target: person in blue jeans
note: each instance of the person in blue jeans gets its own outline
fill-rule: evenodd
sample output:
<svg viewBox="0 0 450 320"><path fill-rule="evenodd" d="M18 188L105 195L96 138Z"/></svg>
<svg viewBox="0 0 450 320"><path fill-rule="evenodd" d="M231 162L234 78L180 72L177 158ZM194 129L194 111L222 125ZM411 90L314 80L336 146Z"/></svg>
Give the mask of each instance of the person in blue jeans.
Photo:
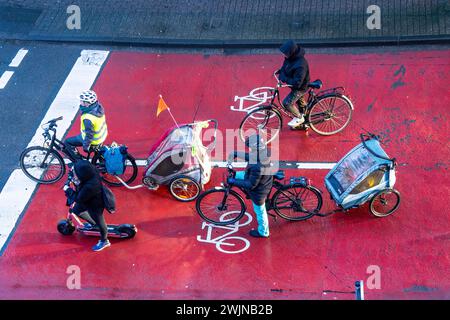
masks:
<svg viewBox="0 0 450 320"><path fill-rule="evenodd" d="M249 194L256 216L258 224L258 229L249 231L252 237L265 238L270 237L268 217L265 204L267 198L271 191L273 180L273 176L271 168L271 163L264 140L257 134L248 137L245 142L246 147L250 149L250 153L238 152L232 152L227 160L230 162L237 158L240 158L248 162L248 164L245 171L236 172L235 178L228 178L228 184L244 188Z"/></svg>

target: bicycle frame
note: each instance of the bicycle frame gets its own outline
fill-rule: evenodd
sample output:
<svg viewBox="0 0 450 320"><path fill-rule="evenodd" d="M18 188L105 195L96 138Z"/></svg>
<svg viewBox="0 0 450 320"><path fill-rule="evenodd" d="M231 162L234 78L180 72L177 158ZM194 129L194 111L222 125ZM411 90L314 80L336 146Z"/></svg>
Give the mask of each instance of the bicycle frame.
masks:
<svg viewBox="0 0 450 320"><path fill-rule="evenodd" d="M45 129L43 135L45 140L44 141L44 145L42 146L46 147L46 143L49 150L56 150L62 153L68 157L72 162L76 161L72 156L71 154L65 151L65 145L63 141L59 140L56 136L56 130L54 126L50 124L49 128ZM88 152L87 156L85 157L81 156L86 160L90 160L90 157L92 152ZM49 154L47 154L43 160L43 164L46 161ZM50 134L49 131L53 131L53 134ZM50 143L48 143L48 140L50 140ZM95 150L93 153L95 154Z"/></svg>
<svg viewBox="0 0 450 320"><path fill-rule="evenodd" d="M280 191L287 198L294 201L296 199L292 199L290 195L286 193L284 193L283 188L292 184L292 180L290 184L286 185L274 179L271 190L268 196L267 196L265 205L266 205L267 214L272 217L276 220L278 215L276 215L269 212L274 209L273 202L273 196L275 192ZM245 195L246 199L250 199L249 192L245 189L241 187L222 183L222 185L226 191L226 195L223 199L221 206L220 205L219 210L223 210L230 191L231 189L236 188L242 192ZM235 172L229 165L228 170L228 176L234 178ZM236 194L241 197L242 201L243 200L242 196L238 193ZM245 210L247 209L245 206Z"/></svg>
<svg viewBox="0 0 450 320"><path fill-rule="evenodd" d="M309 88L305 94L308 95L307 103L305 107L305 116L309 113L312 107L319 99L319 98L328 94L334 94L338 93L339 94L344 95L345 91L345 87L336 87L320 91L318 94L315 93L314 88ZM274 72L274 76L277 80L277 84L275 88L271 90L272 98L270 102L270 106L273 106L279 113L284 115L290 118L294 118L293 114L287 110L285 108L280 98L279 88L284 87L292 87L289 85L283 85L278 78ZM314 115L322 121L323 114L318 114ZM279 101L277 104L275 100ZM334 101L332 105L334 108ZM333 111L333 109L330 110Z"/></svg>

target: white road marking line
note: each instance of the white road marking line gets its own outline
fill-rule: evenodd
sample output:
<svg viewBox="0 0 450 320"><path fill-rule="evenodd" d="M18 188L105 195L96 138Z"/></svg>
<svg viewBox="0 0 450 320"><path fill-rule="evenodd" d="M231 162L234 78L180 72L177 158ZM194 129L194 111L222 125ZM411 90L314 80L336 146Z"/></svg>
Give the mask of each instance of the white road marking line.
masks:
<svg viewBox="0 0 450 320"><path fill-rule="evenodd" d="M297 162L296 165L297 169L331 169L337 164L335 163L328 163L310 162Z"/></svg>
<svg viewBox="0 0 450 320"><path fill-rule="evenodd" d="M227 162L223 161L212 161L211 163L213 167L226 168L227 166ZM233 162L232 164L233 168L244 168L247 166L247 162Z"/></svg>
<svg viewBox="0 0 450 320"><path fill-rule="evenodd" d="M9 65L9 67L18 67L21 63L24 58L28 52L28 50L24 49L20 49Z"/></svg>
<svg viewBox="0 0 450 320"><path fill-rule="evenodd" d="M58 127L59 139L63 136L70 126L77 113L79 101L77 95L82 91L92 87L110 51L89 51L83 50L78 58L42 121L28 146L42 145L43 141L41 125L47 122L51 119L56 118L62 115L64 119L58 122ZM37 184L25 176L21 170L15 170L11 175L0 194L0 256L6 248L6 244L20 217L31 197L37 185ZM96 55L98 64L90 64L83 60L82 56L92 53Z"/></svg>
<svg viewBox="0 0 450 320"><path fill-rule="evenodd" d="M137 167L138 166L147 166L147 160L136 160Z"/></svg>
<svg viewBox="0 0 450 320"><path fill-rule="evenodd" d="M4 89L13 75L15 73L12 71L5 71L0 78L0 89Z"/></svg>
<svg viewBox="0 0 450 320"><path fill-rule="evenodd" d="M287 168L291 167L294 169L330 169L334 167L336 163L326 162L288 162L282 163L284 162L280 163L280 167ZM222 161L212 161L211 163L213 167L226 168L228 162ZM245 168L248 164L245 162L233 162L233 168ZM147 161L145 160L136 160L137 166L147 166Z"/></svg>
<svg viewBox="0 0 450 320"><path fill-rule="evenodd" d="M18 169L13 171L13 172L6 183L0 194L0 248L2 248L16 224L18 218L35 190L37 184L24 175L20 169ZM1 254L4 249L0 249Z"/></svg>
<svg viewBox="0 0 450 320"><path fill-rule="evenodd" d="M283 163L280 163L280 167L285 168L293 167L291 169L330 169L334 167L336 163L326 162L287 162ZM222 161L212 161L211 163L213 167L226 168L228 162ZM136 159L136 165L139 167L143 167L147 166L147 160L143 159ZM248 164L245 162L233 162L233 168L245 168ZM64 159L66 164L72 162L68 159Z"/></svg>
<svg viewBox="0 0 450 320"><path fill-rule="evenodd" d="M301 169L329 169L333 168L336 163L332 163L326 162L323 163L319 162L280 162L279 165L280 168L284 168ZM212 161L213 168L214 167L224 168L227 166L227 162L216 161ZM244 168L247 166L247 162L233 162L233 167L236 168Z"/></svg>

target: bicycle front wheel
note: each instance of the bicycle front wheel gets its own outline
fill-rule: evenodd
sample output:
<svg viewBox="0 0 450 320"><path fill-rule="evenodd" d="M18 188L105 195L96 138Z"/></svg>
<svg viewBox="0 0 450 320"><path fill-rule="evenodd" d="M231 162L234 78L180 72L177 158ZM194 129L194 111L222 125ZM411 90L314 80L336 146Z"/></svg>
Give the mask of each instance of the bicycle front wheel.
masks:
<svg viewBox="0 0 450 320"><path fill-rule="evenodd" d="M65 175L65 164L63 158L54 150L38 146L34 146L24 150L20 156L20 166L25 175L34 181L43 184L50 184L58 181Z"/></svg>
<svg viewBox="0 0 450 320"><path fill-rule="evenodd" d="M298 184L294 184L278 190L274 195L273 200L273 207L276 213L283 218L288 220L297 221L305 220L311 218L315 213L319 212L322 206L322 197L319 191L313 187L309 186L305 186Z"/></svg>
<svg viewBox="0 0 450 320"><path fill-rule="evenodd" d="M278 135L281 129L282 125L282 119L279 113L274 110L271 106L263 106L252 111L247 114L242 121L239 128L239 135L241 140L245 142L245 138L251 135L259 133L265 140L267 145L268 144L273 141Z"/></svg>
<svg viewBox="0 0 450 320"><path fill-rule="evenodd" d="M96 153L92 159L92 164L97 167L102 176L102 180L107 184L111 186L123 186L123 184L117 179L115 175L108 174L106 170L105 161L102 155ZM131 183L137 178L138 168L135 159L129 154L127 154L125 162L125 166L123 174L119 175L120 179L121 179L127 184Z"/></svg>
<svg viewBox="0 0 450 320"><path fill-rule="evenodd" d="M196 209L201 218L210 223L223 226L233 224L241 219L245 213L246 208L243 199L236 192L232 190L220 189L218 188L209 190L203 193L197 198L196 205Z"/></svg>
<svg viewBox="0 0 450 320"><path fill-rule="evenodd" d="M315 104L311 108L308 114L308 121L313 131L321 135L333 135L343 130L349 123L352 116L353 110L351 101L345 96L337 94L331 94L319 98Z"/></svg>

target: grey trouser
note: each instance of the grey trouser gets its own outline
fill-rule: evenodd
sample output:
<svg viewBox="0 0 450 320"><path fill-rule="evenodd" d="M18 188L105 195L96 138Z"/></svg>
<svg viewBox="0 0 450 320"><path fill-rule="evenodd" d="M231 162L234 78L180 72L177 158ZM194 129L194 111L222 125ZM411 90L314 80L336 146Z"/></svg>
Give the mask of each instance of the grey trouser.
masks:
<svg viewBox="0 0 450 320"><path fill-rule="evenodd" d="M306 91L300 90L293 90L288 94L283 101L283 105L285 109L292 113L295 117L300 118L301 118L302 114L299 110L299 107L301 111L305 105L306 107L306 103L304 99L304 94L305 96Z"/></svg>

